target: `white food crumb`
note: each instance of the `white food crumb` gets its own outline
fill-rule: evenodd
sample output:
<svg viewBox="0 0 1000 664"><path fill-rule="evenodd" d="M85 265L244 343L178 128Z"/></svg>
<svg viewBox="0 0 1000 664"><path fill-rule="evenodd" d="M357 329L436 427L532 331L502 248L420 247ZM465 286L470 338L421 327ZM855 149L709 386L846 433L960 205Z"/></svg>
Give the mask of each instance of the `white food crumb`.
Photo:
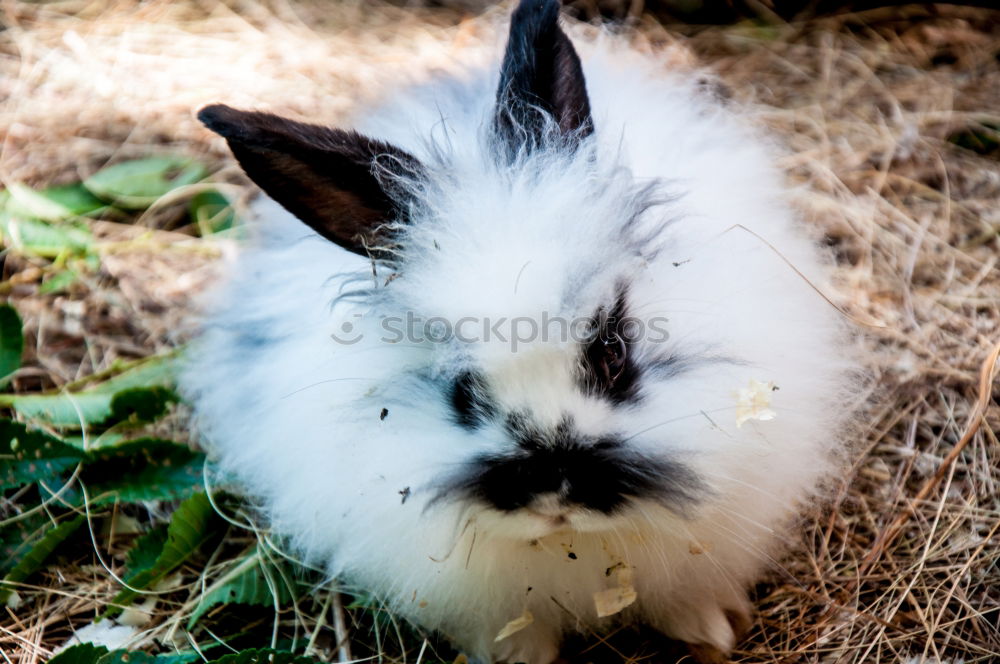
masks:
<svg viewBox="0 0 1000 664"><path fill-rule="evenodd" d="M138 631L133 627L118 625L110 619L105 619L98 622L93 622L75 631L73 635L55 652L59 652L71 646L85 643L89 643L99 646L103 646L111 650L123 649L133 638Z"/></svg>
<svg viewBox="0 0 1000 664"><path fill-rule="evenodd" d="M772 395L776 388L774 382L763 382L751 379L747 388L738 389L737 395L736 423L738 428L745 422L749 420L767 421L775 418L777 413L770 408Z"/></svg>
<svg viewBox="0 0 1000 664"><path fill-rule="evenodd" d="M534 619L532 614L529 610L525 609L523 613L518 617L508 622L500 631L495 638L495 642L501 641L522 630L531 624Z"/></svg>
<svg viewBox="0 0 1000 664"><path fill-rule="evenodd" d="M598 617L605 617L616 614L635 602L638 597L632 582L632 568L624 567L617 572L618 586L616 587L596 592L593 596Z"/></svg>

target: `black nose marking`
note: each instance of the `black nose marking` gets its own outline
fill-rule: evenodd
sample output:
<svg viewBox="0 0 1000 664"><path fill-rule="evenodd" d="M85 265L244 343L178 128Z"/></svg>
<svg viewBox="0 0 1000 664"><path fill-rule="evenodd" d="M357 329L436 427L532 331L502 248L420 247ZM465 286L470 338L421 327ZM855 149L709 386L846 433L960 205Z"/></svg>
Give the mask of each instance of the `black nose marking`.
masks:
<svg viewBox="0 0 1000 664"><path fill-rule="evenodd" d="M620 511L633 499L650 499L680 511L697 497L702 484L688 467L677 461L652 458L631 450L615 439L564 440L549 444L539 441L531 445L522 444L512 453L478 456L439 493L438 499L457 494L486 504L500 511L511 512L530 506L540 496L553 493L569 506L577 506L608 514Z"/></svg>
<svg viewBox="0 0 1000 664"><path fill-rule="evenodd" d="M502 511L512 511L528 506L540 495L553 493L559 495L566 503L582 505L604 513L612 513L625 502L627 493L639 492L643 488L626 466L613 456L611 443L601 442L589 446L565 445L554 447L537 446L510 456L479 458L474 484L470 487L475 497Z"/></svg>

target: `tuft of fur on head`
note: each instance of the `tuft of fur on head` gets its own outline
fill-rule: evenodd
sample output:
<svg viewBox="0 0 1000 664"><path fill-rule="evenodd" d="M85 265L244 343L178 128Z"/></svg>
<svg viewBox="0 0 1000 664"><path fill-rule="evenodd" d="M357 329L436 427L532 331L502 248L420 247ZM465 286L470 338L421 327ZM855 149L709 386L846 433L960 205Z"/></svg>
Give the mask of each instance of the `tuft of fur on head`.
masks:
<svg viewBox="0 0 1000 664"><path fill-rule="evenodd" d="M498 69L406 89L366 115L356 134L216 107L204 112L252 176L311 231L267 199L259 205L259 238L243 252L226 286L217 293L183 381L216 462L258 497L274 529L332 574L375 594L401 615L444 633L481 660L547 664L556 657L562 633L579 628L605 629L617 620L642 620L671 636L726 652L732 648L748 612L745 589L780 549L783 531L836 468L855 389L851 335L841 317L813 288L823 286L827 265L789 211L770 152L733 114L699 92L698 80L660 73L655 65L609 37L588 47L582 64L556 21L556 3L525 0L515 14L509 46ZM593 597L619 583L609 570L628 570L637 599L613 618L598 618ZM557 320L555 334L513 335L512 321L541 324ZM535 621L517 634L495 641L502 627L528 609ZM644 336L625 339L624 317L645 324ZM557 321L583 321L583 338L564 334Z"/></svg>

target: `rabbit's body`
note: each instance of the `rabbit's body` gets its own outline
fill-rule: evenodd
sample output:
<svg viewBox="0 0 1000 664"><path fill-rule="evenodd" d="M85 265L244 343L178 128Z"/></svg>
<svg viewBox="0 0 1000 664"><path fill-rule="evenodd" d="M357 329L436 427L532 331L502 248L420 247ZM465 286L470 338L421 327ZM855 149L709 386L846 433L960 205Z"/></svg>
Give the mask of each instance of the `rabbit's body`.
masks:
<svg viewBox="0 0 1000 664"><path fill-rule="evenodd" d="M393 218L392 251L374 263L313 233L275 205L262 206L259 237L242 255L210 318L185 382L207 440L223 468L236 474L261 502L274 528L338 578L373 593L399 614L448 636L479 659L549 664L566 630L605 629L615 621L643 621L678 639L727 651L748 611L745 589L767 563L781 532L830 468L846 412L842 403L850 361L839 315L782 257L821 283L825 267L782 201L783 190L765 149L690 79L662 74L656 65L608 41L583 62L594 132L582 124L559 137L552 126L507 158L498 158L498 131L489 131L497 80L492 72L425 84L368 113L360 130L406 151L395 163L420 162L420 170L379 174L404 204ZM530 338L531 325L510 320L597 320L602 312L637 318L647 335L616 350L564 337L557 322L547 339ZM772 418L737 423L738 393L753 380L774 383ZM400 337L408 313L419 320L441 317L460 337L441 342ZM637 598L612 617L597 618L594 593L616 588ZM255 168L227 117L206 120L227 137L253 177ZM529 611L533 621L496 642L503 627Z"/></svg>

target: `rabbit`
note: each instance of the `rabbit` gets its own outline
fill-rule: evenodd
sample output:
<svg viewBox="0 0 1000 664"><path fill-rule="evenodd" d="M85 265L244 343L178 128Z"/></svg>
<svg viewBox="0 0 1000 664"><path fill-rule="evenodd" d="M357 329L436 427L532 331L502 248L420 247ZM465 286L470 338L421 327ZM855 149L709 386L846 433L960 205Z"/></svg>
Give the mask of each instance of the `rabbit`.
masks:
<svg viewBox="0 0 1000 664"><path fill-rule="evenodd" d="M557 659L564 635L642 623L685 643L704 661L726 655L752 620L747 590L784 548L789 528L841 465L856 379L850 324L818 291L830 280L832 263L792 211L770 140L742 122L735 103L713 99L697 76L667 72L611 35L587 42L583 60L560 25L558 0L522 0L514 10L499 64L401 88L363 116L354 130L336 129L216 104L200 109L199 120L224 139L248 176L265 192L252 238L211 300L181 381L201 433L220 470L238 479L288 545L349 588L362 589L417 627L442 634L475 661L547 664Z"/></svg>

